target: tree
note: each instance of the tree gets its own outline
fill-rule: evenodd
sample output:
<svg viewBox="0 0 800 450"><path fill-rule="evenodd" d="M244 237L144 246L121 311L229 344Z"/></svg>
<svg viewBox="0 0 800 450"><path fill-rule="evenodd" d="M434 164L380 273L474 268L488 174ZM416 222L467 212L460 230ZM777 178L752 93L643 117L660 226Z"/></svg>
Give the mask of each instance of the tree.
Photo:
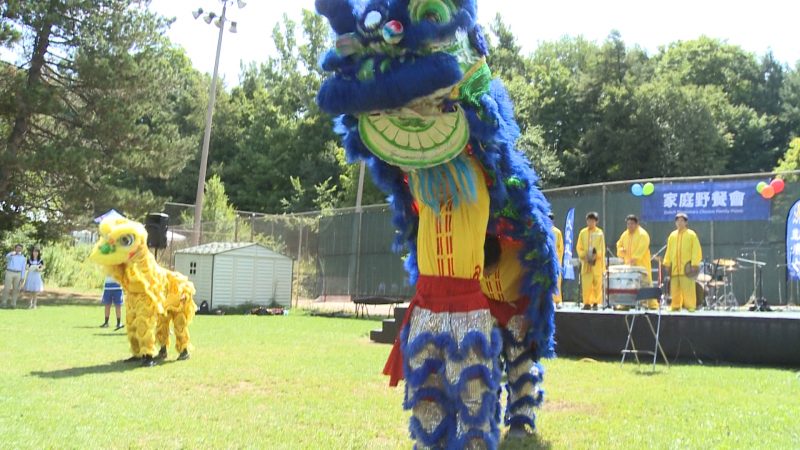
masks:
<svg viewBox="0 0 800 450"><path fill-rule="evenodd" d="M0 225L6 228L25 221L36 221L40 226L71 223L111 204L134 217L160 204L153 192L136 188L129 180L139 177L166 178L184 166L195 137L183 133L181 122L188 111L173 104L178 98L188 99L186 77L194 72L182 50L175 49L163 35L170 22L146 10L140 2L132 0L75 0L68 2L49 0L13 0L0 4L3 28L19 30L20 39L14 50L21 60L18 66L6 65L1 73L0 89L8 94L0 104L0 146L0 198L4 199L0 212L5 220Z"/></svg>
<svg viewBox="0 0 800 450"><path fill-rule="evenodd" d="M800 170L800 138L794 138L790 143L788 148L775 170L777 172Z"/></svg>
<svg viewBox="0 0 800 450"><path fill-rule="evenodd" d="M780 97L780 109L779 118L782 128L786 130L789 139L800 136L800 61L794 70L785 74L785 82L781 88Z"/></svg>
<svg viewBox="0 0 800 450"><path fill-rule="evenodd" d="M670 44L656 57L657 65L656 71L658 75L676 76L681 84L691 84L699 86L720 86L729 97L733 105L744 104L752 107L756 102L757 94L761 84L761 71L755 55L745 51L740 47L705 36L698 39Z"/></svg>
<svg viewBox="0 0 800 450"><path fill-rule="evenodd" d="M320 112L315 100L323 75L317 65L320 55L331 46L327 24L321 17L309 11L304 11L299 34L298 25L286 17L274 27L272 35L278 54L261 64L252 64L242 68L240 84L218 98L209 157L209 172L220 175L230 193L231 201L241 209L270 213L308 211L326 205L340 206L345 199L347 186L342 184L343 178L350 170L343 158L331 125L332 118ZM184 170L181 177L196 180L199 165L193 161ZM187 185L178 192L175 199L194 202L194 193Z"/></svg>
<svg viewBox="0 0 800 450"><path fill-rule="evenodd" d="M204 202L202 210L202 231L205 241L221 241L232 240L239 224L237 223L238 219L235 207L230 202L223 183L218 175L213 175L205 182L204 193ZM181 213L181 222L185 224L193 224L193 211L188 210ZM249 227L246 233L249 235Z"/></svg>

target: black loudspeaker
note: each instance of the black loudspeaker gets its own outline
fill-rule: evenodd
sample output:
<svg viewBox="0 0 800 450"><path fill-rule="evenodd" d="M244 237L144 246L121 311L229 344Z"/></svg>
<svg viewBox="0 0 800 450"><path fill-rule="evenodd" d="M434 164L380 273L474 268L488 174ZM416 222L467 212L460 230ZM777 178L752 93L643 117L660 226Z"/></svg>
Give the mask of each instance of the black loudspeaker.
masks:
<svg viewBox="0 0 800 450"><path fill-rule="evenodd" d="M144 225L148 235L147 244L149 248L163 249L167 247L167 236L169 217L167 214L161 213L151 213L146 216Z"/></svg>

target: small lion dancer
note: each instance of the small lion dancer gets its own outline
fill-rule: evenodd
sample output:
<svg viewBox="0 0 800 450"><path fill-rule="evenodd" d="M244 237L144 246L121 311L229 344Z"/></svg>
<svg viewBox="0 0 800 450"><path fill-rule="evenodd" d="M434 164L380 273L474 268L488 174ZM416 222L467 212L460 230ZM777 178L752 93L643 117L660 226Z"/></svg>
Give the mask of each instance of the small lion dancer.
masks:
<svg viewBox="0 0 800 450"><path fill-rule="evenodd" d="M99 226L100 238L89 257L91 261L103 267L123 288L126 300L126 324L132 355L128 362L141 361L143 366L154 366L156 359L166 358L169 344L170 324L172 322L176 339L176 349L179 353L178 360L189 359L189 334L188 327L197 309L193 299L195 291L193 284L182 274L165 269L159 265L147 247L147 232L142 224L122 218L105 219ZM161 345L160 350L156 354L156 341Z"/></svg>

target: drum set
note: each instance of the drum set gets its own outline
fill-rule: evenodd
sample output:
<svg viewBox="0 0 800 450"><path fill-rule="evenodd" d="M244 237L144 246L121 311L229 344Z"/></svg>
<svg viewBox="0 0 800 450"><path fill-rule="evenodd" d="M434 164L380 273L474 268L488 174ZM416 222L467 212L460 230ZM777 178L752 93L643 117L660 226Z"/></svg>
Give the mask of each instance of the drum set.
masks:
<svg viewBox="0 0 800 450"><path fill-rule="evenodd" d="M734 293L733 286L734 275L739 269L739 265L736 260L719 258L710 263L701 263L699 272L695 279L698 308L710 310L735 310L739 305ZM640 289L647 287L659 287L659 281L650 282L646 269L636 266L625 265L620 258L609 258L609 265L606 278L606 289L608 305L612 307L637 307L642 300L637 297ZM664 288L664 300L668 305L671 298L668 288ZM663 281L663 286L670 286L668 273Z"/></svg>
<svg viewBox="0 0 800 450"><path fill-rule="evenodd" d="M733 290L733 282L735 273L739 270L739 266L736 260L721 258L713 260L711 263L701 263L700 271L696 278L697 306L709 310L731 310L736 309L739 305Z"/></svg>

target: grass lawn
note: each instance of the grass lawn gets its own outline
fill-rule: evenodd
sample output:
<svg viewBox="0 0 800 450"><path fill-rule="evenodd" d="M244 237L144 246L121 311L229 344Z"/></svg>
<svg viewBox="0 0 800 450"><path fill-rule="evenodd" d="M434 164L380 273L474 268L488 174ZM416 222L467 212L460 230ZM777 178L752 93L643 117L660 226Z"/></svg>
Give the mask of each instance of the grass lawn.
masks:
<svg viewBox="0 0 800 450"><path fill-rule="evenodd" d="M36 310L0 310L0 448L357 448L361 449L410 448L406 430L407 416L401 409L403 389L390 389L379 373L390 347L369 342L368 331L379 326L377 321L314 317L294 312L284 317L229 316L199 316L190 328L195 349L189 362L174 362L175 350L170 348L170 361L151 369L116 362L129 356L124 332L97 328L103 319L100 305L45 305ZM505 449L568 448L798 448L800 441L800 379L795 371L776 369L686 366L661 367L655 375L638 374L634 364L621 368L618 363L559 359L546 362L546 404L538 416L539 434L527 442L503 443Z"/></svg>

